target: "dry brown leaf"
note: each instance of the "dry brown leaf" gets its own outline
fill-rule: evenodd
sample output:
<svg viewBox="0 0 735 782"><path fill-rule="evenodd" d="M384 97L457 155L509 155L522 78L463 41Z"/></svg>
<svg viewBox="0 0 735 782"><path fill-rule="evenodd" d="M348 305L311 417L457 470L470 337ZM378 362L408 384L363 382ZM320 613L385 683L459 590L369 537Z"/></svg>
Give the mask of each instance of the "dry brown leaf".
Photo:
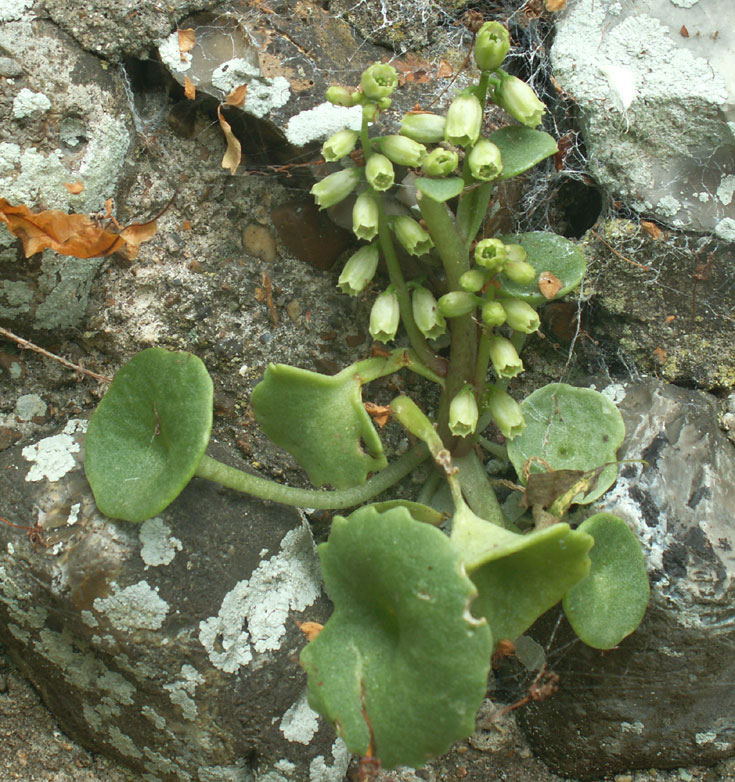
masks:
<svg viewBox="0 0 735 782"><path fill-rule="evenodd" d="M547 11L552 12L556 12L564 9L566 4L566 0L545 0L545 6Z"/></svg>
<svg viewBox="0 0 735 782"><path fill-rule="evenodd" d="M190 51L194 46L196 42L195 32L194 28L178 29L178 40L181 60L185 60L184 55Z"/></svg>
<svg viewBox="0 0 735 782"><path fill-rule="evenodd" d="M194 100L196 96L196 88L193 82L189 78L188 76L185 76L184 91L185 97L190 100Z"/></svg>
<svg viewBox="0 0 735 782"><path fill-rule="evenodd" d="M218 120L227 142L227 148L221 163L221 167L229 170L231 174L235 174L240 164L242 157L241 144L232 131L230 124L224 118L222 114L222 107L220 104L217 109Z"/></svg>
<svg viewBox="0 0 735 782"><path fill-rule="evenodd" d="M665 365L667 358L667 351L659 346L653 350L653 355L656 361L660 365Z"/></svg>
<svg viewBox="0 0 735 782"><path fill-rule="evenodd" d="M75 195L80 193L84 190L84 186L83 182L79 181L74 183L63 183L65 188L72 194Z"/></svg>
<svg viewBox="0 0 735 782"><path fill-rule="evenodd" d="M688 36L690 35L686 26L682 25L680 29L680 33L682 37L686 38L690 37Z"/></svg>
<svg viewBox="0 0 735 782"><path fill-rule="evenodd" d="M454 70L451 64L445 60L442 60L436 73L436 78L448 78L454 74Z"/></svg>
<svg viewBox="0 0 735 782"><path fill-rule="evenodd" d="M652 222L644 220L641 220L640 224L643 229L655 240L660 240L663 236L663 231L659 226Z"/></svg>
<svg viewBox="0 0 735 782"><path fill-rule="evenodd" d="M231 91L224 100L225 105L229 106L242 107L245 102L247 90L247 84L242 84Z"/></svg>
<svg viewBox="0 0 735 782"><path fill-rule="evenodd" d="M364 402L364 406L369 415L374 418L376 424L381 428L387 423L390 417L391 410L390 406L379 405L371 402Z"/></svg>
<svg viewBox="0 0 735 782"><path fill-rule="evenodd" d="M102 228L87 215L69 214L56 210L47 210L35 213L24 205L13 206L0 197L0 220L13 235L21 239L27 258L45 249L51 249L61 254L85 259L106 256L118 251L124 251L131 260L137 255L140 244L150 239L156 232L155 220L142 224L133 224L116 233Z"/></svg>
<svg viewBox="0 0 735 782"><path fill-rule="evenodd" d="M299 628L306 637L308 642L310 642L316 638L323 628L323 625L319 623L310 621L299 623L297 623Z"/></svg>
<svg viewBox="0 0 735 782"><path fill-rule="evenodd" d="M547 299L553 299L554 297L562 287L562 281L552 273L548 271L544 271L539 275L538 282L538 288L542 295Z"/></svg>

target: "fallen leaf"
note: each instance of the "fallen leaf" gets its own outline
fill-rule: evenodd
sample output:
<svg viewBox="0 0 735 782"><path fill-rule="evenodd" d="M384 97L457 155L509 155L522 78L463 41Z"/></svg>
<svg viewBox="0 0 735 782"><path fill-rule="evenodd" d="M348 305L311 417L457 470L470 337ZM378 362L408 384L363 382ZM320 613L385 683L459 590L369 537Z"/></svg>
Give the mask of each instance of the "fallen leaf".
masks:
<svg viewBox="0 0 735 782"><path fill-rule="evenodd" d="M81 181L73 183L63 183L65 188L72 194L75 195L81 193L84 189L84 185Z"/></svg>
<svg viewBox="0 0 735 782"><path fill-rule="evenodd" d="M299 628L306 637L309 642L313 641L323 629L323 625L319 623L310 621L299 623L297 623Z"/></svg>
<svg viewBox="0 0 735 782"><path fill-rule="evenodd" d="M674 315L670 315L665 318L665 323L668 324L675 320L676 316Z"/></svg>
<svg viewBox="0 0 735 782"><path fill-rule="evenodd" d="M58 210L46 210L35 213L24 205L13 206L0 197L0 219L13 235L21 239L27 258L45 249L51 249L61 254L85 259L106 256L122 250L130 260L134 259L139 250L139 245L148 240L157 232L155 220L140 224L132 224L116 233L103 228L87 215L75 214L70 215Z"/></svg>
<svg viewBox="0 0 735 782"><path fill-rule="evenodd" d="M689 33L687 28L683 25L680 29L680 33L682 37L687 38L689 37Z"/></svg>
<svg viewBox="0 0 735 782"><path fill-rule="evenodd" d="M550 506L556 498L562 495L585 475L584 471L578 470L563 469L541 473L533 473L529 475L525 493L519 504L525 509L536 505L546 508Z"/></svg>
<svg viewBox="0 0 735 782"><path fill-rule="evenodd" d="M191 221L187 219L183 222L182 226L182 230L187 231L191 230L192 226Z"/></svg>
<svg viewBox="0 0 735 782"><path fill-rule="evenodd" d="M652 222L644 220L641 220L640 224L643 229L655 240L661 239L663 235L663 231L659 226Z"/></svg>
<svg viewBox="0 0 735 782"><path fill-rule="evenodd" d="M243 84L233 89L227 96L224 101L225 105L230 106L241 107L244 105L247 91L247 84Z"/></svg>
<svg viewBox="0 0 735 782"><path fill-rule="evenodd" d="M442 60L436 73L436 78L447 78L453 75L454 71L452 65L446 61Z"/></svg>
<svg viewBox="0 0 735 782"><path fill-rule="evenodd" d="M363 402L364 406L369 415L374 419L376 424L381 428L389 421L391 411L390 406L379 405L371 402Z"/></svg>
<svg viewBox="0 0 735 782"><path fill-rule="evenodd" d="M655 359L657 363L661 365L665 364L667 357L667 352L663 348L659 346L653 350L653 354Z"/></svg>
<svg viewBox="0 0 735 782"><path fill-rule="evenodd" d="M184 91L185 97L190 100L194 100L196 96L196 88L193 82L189 78L188 76L185 76Z"/></svg>
<svg viewBox="0 0 735 782"><path fill-rule="evenodd" d="M225 120L222 114L222 105L217 106L217 113L220 126L225 136L227 143L227 148L221 163L221 167L229 170L231 174L235 174L240 164L242 157L241 144L232 131L231 125Z"/></svg>
<svg viewBox="0 0 735 782"><path fill-rule="evenodd" d="M181 61L186 59L184 55L190 51L195 46L196 41L194 28L178 29L178 39Z"/></svg>
<svg viewBox="0 0 735 782"><path fill-rule="evenodd" d="M564 9L566 4L566 0L545 0L545 6L547 11L552 12L556 12Z"/></svg>
<svg viewBox="0 0 735 782"><path fill-rule="evenodd" d="M542 295L547 299L553 299L554 297L562 287L562 281L552 273L548 271L544 271L539 275L538 282L538 288Z"/></svg>
<svg viewBox="0 0 735 782"><path fill-rule="evenodd" d="M262 303L265 299L265 293L264 289L259 286L256 286L254 292L254 296L257 302Z"/></svg>

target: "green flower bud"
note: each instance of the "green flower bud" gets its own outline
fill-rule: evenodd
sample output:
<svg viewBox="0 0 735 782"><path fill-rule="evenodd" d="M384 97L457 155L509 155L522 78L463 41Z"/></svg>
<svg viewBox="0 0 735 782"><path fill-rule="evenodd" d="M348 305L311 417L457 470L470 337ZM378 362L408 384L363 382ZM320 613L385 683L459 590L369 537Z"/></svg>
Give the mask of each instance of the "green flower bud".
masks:
<svg viewBox="0 0 735 782"><path fill-rule="evenodd" d="M503 337L495 336L490 339L489 344L490 357L496 375L500 378L512 378L522 372L524 368L521 360L516 350L511 341Z"/></svg>
<svg viewBox="0 0 735 782"><path fill-rule="evenodd" d="M489 411L502 434L508 439L513 439L521 433L525 427L525 421L519 404L506 392L494 386L489 386L486 390L483 400L485 408Z"/></svg>
<svg viewBox="0 0 735 782"><path fill-rule="evenodd" d="M514 282L521 285L529 285L535 281L537 276L535 269L532 265L524 261L507 261L503 267L503 274L509 279Z"/></svg>
<svg viewBox="0 0 735 782"><path fill-rule="evenodd" d="M533 333L539 329L540 325L540 320L536 310L526 302L518 299L503 300L502 305L506 314L506 322L512 329L527 334Z"/></svg>
<svg viewBox="0 0 735 782"><path fill-rule="evenodd" d="M331 136L322 146L322 155L327 162L335 162L350 154L354 150L359 135L358 131L347 129L343 129Z"/></svg>
<svg viewBox="0 0 735 782"><path fill-rule="evenodd" d="M338 280L338 285L343 293L354 296L361 292L373 278L377 269L379 258L379 251L377 243L360 247L347 261Z"/></svg>
<svg viewBox="0 0 735 782"><path fill-rule="evenodd" d="M370 241L378 234L379 226L379 209L374 197L368 192L364 192L358 196L353 207L352 215L353 225L353 231L358 238L366 241Z"/></svg>
<svg viewBox="0 0 735 782"><path fill-rule="evenodd" d="M384 97L379 99L376 103L377 107L380 111L384 111L388 109L392 104L392 100L388 97Z"/></svg>
<svg viewBox="0 0 735 782"><path fill-rule="evenodd" d="M483 301L472 293L465 291L451 291L440 298L438 302L440 312L446 317L451 318L463 316L471 312Z"/></svg>
<svg viewBox="0 0 735 782"><path fill-rule="evenodd" d="M391 226L399 242L410 255L419 256L423 255L429 252L434 245L432 240L428 233L413 218L406 216L397 216L391 222Z"/></svg>
<svg viewBox="0 0 735 782"><path fill-rule="evenodd" d="M393 166L389 159L382 154L374 153L369 158L365 166L365 176L370 185L376 190L381 191L385 191L391 188L394 183L394 173Z"/></svg>
<svg viewBox="0 0 735 782"><path fill-rule="evenodd" d="M502 171L503 165L500 150L496 145L487 139L482 138L478 140L469 153L468 158L469 167L473 177L478 180L485 181L490 181L496 179Z"/></svg>
<svg viewBox="0 0 735 782"><path fill-rule="evenodd" d="M400 322L400 313L398 299L394 292L385 291L376 298L371 311L369 323L369 331L374 340L385 343L394 339Z"/></svg>
<svg viewBox="0 0 735 782"><path fill-rule="evenodd" d="M460 287L465 291L469 291L475 293L481 291L488 280L488 276L485 271L476 268L463 273L459 280Z"/></svg>
<svg viewBox="0 0 735 782"><path fill-rule="evenodd" d="M482 267L492 273L495 273L502 269L507 259L507 252L506 247L501 240L494 238L488 238L478 242L475 248L474 255L476 264Z"/></svg>
<svg viewBox="0 0 735 782"><path fill-rule="evenodd" d="M465 94L455 98L448 109L444 135L445 140L454 145L465 147L473 144L479 139L483 115L482 107L477 97L472 94Z"/></svg>
<svg viewBox="0 0 735 782"><path fill-rule="evenodd" d="M457 153L452 150L437 147L426 156L421 164L422 172L428 176L439 177L446 176L454 172L457 168L459 164L459 159Z"/></svg>
<svg viewBox="0 0 735 782"><path fill-rule="evenodd" d="M320 209L328 208L344 200L358 185L362 177L362 170L352 166L329 175L315 184L310 191Z"/></svg>
<svg viewBox="0 0 735 782"><path fill-rule="evenodd" d="M503 25L496 21L491 21L483 24L477 34L474 49L474 58L478 68L484 71L494 71L500 66L510 48L510 39L508 31Z"/></svg>
<svg viewBox="0 0 735 782"><path fill-rule="evenodd" d="M364 71L361 77L360 86L365 97L372 101L377 101L382 98L390 96L398 85L398 75L396 70L390 65L379 63L375 63Z"/></svg>
<svg viewBox="0 0 735 782"><path fill-rule="evenodd" d="M505 247L508 260L513 262L520 261L527 261L527 253L521 244L506 244Z"/></svg>
<svg viewBox="0 0 735 782"><path fill-rule="evenodd" d="M484 303L482 307L481 314L483 322L489 327L496 327L502 325L506 319L506 314L502 305L499 301L491 300Z"/></svg>
<svg viewBox="0 0 735 782"><path fill-rule="evenodd" d="M378 106L374 103L368 103L363 104L363 117L369 122L375 122L378 116L379 112Z"/></svg>
<svg viewBox="0 0 735 782"><path fill-rule="evenodd" d="M333 85L328 88L326 92L326 100L335 105L347 107L351 107L357 105L360 101L360 95L356 90L337 85Z"/></svg>
<svg viewBox="0 0 735 782"><path fill-rule="evenodd" d="M444 131L446 122L446 118L440 115L428 113L409 113L404 115L401 121L400 133L418 142L425 144L437 143L444 140Z"/></svg>
<svg viewBox="0 0 735 782"><path fill-rule="evenodd" d="M376 141L381 152L395 164L404 166L413 167L419 166L426 155L427 151L424 145L404 136L398 135L389 135L380 138Z"/></svg>
<svg viewBox="0 0 735 782"><path fill-rule="evenodd" d="M414 289L412 296L412 310L415 323L423 335L428 339L436 339L446 331L446 320L439 310L437 302L431 291L421 285Z"/></svg>
<svg viewBox="0 0 735 782"><path fill-rule="evenodd" d="M464 437L473 434L477 425L479 417L479 412L473 389L468 383L452 400L450 404L449 415L449 428L453 435Z"/></svg>
<svg viewBox="0 0 735 782"><path fill-rule="evenodd" d="M519 122L530 128L534 128L539 125L546 110L545 106L539 99L529 85L516 77L501 72L501 82L496 90L495 102Z"/></svg>

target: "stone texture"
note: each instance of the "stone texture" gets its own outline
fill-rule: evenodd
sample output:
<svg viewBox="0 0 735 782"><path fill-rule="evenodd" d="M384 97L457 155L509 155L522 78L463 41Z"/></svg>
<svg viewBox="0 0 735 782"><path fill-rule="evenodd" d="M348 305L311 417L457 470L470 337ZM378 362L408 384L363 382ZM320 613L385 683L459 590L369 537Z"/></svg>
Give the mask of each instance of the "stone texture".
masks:
<svg viewBox="0 0 735 782"><path fill-rule="evenodd" d="M628 521L644 545L653 595L642 626L613 650L603 653L574 642L552 666L562 679L559 692L545 701L531 704L518 714L531 745L553 770L584 779L634 768L683 766L689 764L708 764L735 755L735 673L733 605L735 601L735 449L718 426L719 402L705 393L679 389L651 379L608 387L605 392L619 405L628 433L618 458L647 461L623 466L617 483L595 507L615 514ZM566 626L557 631L556 644L562 648L572 635ZM549 620L533 631L544 641L550 632Z"/></svg>
<svg viewBox="0 0 735 782"><path fill-rule="evenodd" d="M305 703L305 680L296 658L305 641L296 621L325 621L328 612L310 529L297 511L253 501L196 479L164 514L141 525L113 522L99 516L80 465L84 423L71 421L63 432L28 446L5 450L0 465L0 493L8 520L36 527L37 536L0 524L0 640L24 674L33 682L65 731L87 747L116 758L150 782L155 780L339 782L347 768L348 753Z"/></svg>
<svg viewBox="0 0 735 782"><path fill-rule="evenodd" d="M612 0L571 0L557 22L551 58L554 75L561 87L577 102L591 173L601 185L638 211L678 227L702 231L713 231L726 241L735 241L735 74L733 69L735 42L732 26L727 23L732 10L730 0L684 2L679 0L644 0L631 5Z"/></svg>

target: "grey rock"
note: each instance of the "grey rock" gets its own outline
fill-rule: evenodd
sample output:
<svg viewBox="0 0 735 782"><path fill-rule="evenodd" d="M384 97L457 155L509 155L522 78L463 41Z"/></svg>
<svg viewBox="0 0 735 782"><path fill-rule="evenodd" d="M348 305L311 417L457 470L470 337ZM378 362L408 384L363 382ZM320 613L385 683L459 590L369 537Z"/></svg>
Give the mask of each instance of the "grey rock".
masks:
<svg viewBox="0 0 735 782"><path fill-rule="evenodd" d="M196 479L165 512L141 525L114 522L99 516L81 467L84 422L70 421L61 433L3 453L0 470L3 511L13 522L36 528L31 536L2 524L0 531L0 641L58 718L63 730L86 747L115 758L150 782L155 780L339 782L350 759L345 748L305 702L305 678L296 660L305 640L296 622L306 620L325 621L327 613L311 531L297 510L265 505Z"/></svg>
<svg viewBox="0 0 735 782"><path fill-rule="evenodd" d="M80 213L101 212L107 199L115 196L131 138L128 122L128 104L119 78L52 24L34 17L28 10L18 18L0 25L0 49L12 57L11 62L22 63L22 74L4 84L4 98L8 103L8 111L2 113L0 128L0 192L12 205L25 205L34 210L49 209ZM84 315L91 285L101 261L63 258L50 251L43 252L40 264L29 265L4 225L0 225L0 243L3 272L0 282L0 318L35 329L63 329L79 325ZM81 182L82 192L73 196L64 185Z"/></svg>
<svg viewBox="0 0 735 782"><path fill-rule="evenodd" d="M588 778L635 768L710 764L735 755L735 659L735 620L732 607L735 603L735 450L718 426L719 401L702 392L686 391L649 378L640 382L609 386L604 392L615 400L626 422L627 436L618 458L647 461L624 465L617 483L594 509L614 513L630 524L644 546L652 589L652 599L641 627L613 650L603 653L574 642L551 666L561 678L561 689L552 697L518 712L531 746L553 770L575 777ZM555 645L563 649L572 636L567 626L557 630ZM549 622L535 629L539 641L547 641Z"/></svg>
<svg viewBox="0 0 735 782"><path fill-rule="evenodd" d="M732 10L730 0L712 0L706 3L677 0L644 0L633 5L613 0L573 0L559 17L551 58L554 75L561 87L573 97L581 110L581 122L591 173L603 186L637 210L680 228L714 232L722 239L735 242L735 75L734 68L735 34L727 21Z"/></svg>

